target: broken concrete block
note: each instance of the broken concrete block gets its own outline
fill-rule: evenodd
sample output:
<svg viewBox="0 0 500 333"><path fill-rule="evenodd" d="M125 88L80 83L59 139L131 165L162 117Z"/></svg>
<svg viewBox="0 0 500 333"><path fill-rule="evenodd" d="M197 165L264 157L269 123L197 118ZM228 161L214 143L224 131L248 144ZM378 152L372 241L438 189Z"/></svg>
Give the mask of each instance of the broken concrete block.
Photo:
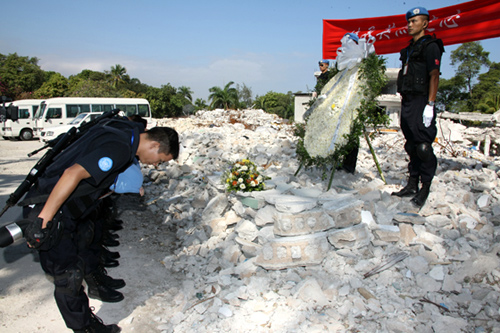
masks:
<svg viewBox="0 0 500 333"><path fill-rule="evenodd" d="M322 210L310 210L295 214L291 214L279 213L275 215L274 232L276 235L285 236L295 236L315 233L328 230L336 226L333 220L327 213Z"/></svg>
<svg viewBox="0 0 500 333"><path fill-rule="evenodd" d="M360 248L366 246L370 243L372 236L368 228L365 224L358 224L358 225L347 228L329 231L328 234L328 240L335 248L340 249L344 248L355 249Z"/></svg>
<svg viewBox="0 0 500 333"><path fill-rule="evenodd" d="M344 228L352 226L361 222L361 213L364 203L360 200L348 198L348 199L327 202L323 204L323 208L333 219L336 228Z"/></svg>
<svg viewBox="0 0 500 333"><path fill-rule="evenodd" d="M303 281L298 284L296 288L295 297L300 299L305 302L309 303L313 302L322 307L328 305L329 302L317 280L313 278L308 279Z"/></svg>
<svg viewBox="0 0 500 333"><path fill-rule="evenodd" d="M409 245L416 236L416 233L415 233L411 224L404 223L400 223L402 224L399 224L400 234L400 241L407 246Z"/></svg>
<svg viewBox="0 0 500 333"><path fill-rule="evenodd" d="M276 208L274 206L270 205L266 205L266 206L258 210L256 215L255 218L255 222L257 226L263 226L267 224L274 223L274 216L277 212Z"/></svg>
<svg viewBox="0 0 500 333"><path fill-rule="evenodd" d="M415 224L424 224L425 222L425 218L419 215L419 214L398 212L393 217L394 221L401 222Z"/></svg>
<svg viewBox="0 0 500 333"><path fill-rule="evenodd" d="M224 194L219 194L211 200L209 202L204 210L203 209L202 216L202 220L205 221L210 221L217 218L220 218L223 212L226 208L228 204L228 200L226 195Z"/></svg>
<svg viewBox="0 0 500 333"><path fill-rule="evenodd" d="M242 220L236 225L235 230L237 232L238 236L248 241L253 241L258 235L258 230L255 224L252 222L248 220Z"/></svg>
<svg viewBox="0 0 500 333"><path fill-rule="evenodd" d="M256 259L256 264L268 269L280 269L292 267L312 265L320 264L323 260L330 247L327 241L325 232L304 236L286 237L273 239L269 243L264 245L261 252Z"/></svg>
<svg viewBox="0 0 500 333"><path fill-rule="evenodd" d="M373 230L373 234L375 235L377 239L382 241L385 242L396 242L400 240L401 232L400 234L400 229L398 226L386 225L379 225L379 229Z"/></svg>

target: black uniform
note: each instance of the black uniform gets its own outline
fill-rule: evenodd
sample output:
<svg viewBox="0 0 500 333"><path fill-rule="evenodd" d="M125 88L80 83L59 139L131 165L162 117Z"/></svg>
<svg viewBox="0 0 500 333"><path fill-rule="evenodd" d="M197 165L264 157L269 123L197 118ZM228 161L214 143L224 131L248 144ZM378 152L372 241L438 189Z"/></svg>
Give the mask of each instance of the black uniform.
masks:
<svg viewBox="0 0 500 333"><path fill-rule="evenodd" d="M423 111L428 102L429 96L429 86L430 76L429 74L432 70L440 68L441 56L444 51L442 40L433 38L429 35L425 35L416 42L412 40L409 46L400 51L400 56L403 66L398 75L398 91L402 96L402 101L400 125L406 140L405 149L411 159L408 166L410 177L420 179L422 183L431 182L437 167L437 159L432 150L431 144L434 142L437 132L435 120L436 116L434 111L434 117L429 127L425 127L423 123ZM420 146L418 145L425 143L428 155L423 158L419 152Z"/></svg>
<svg viewBox="0 0 500 333"><path fill-rule="evenodd" d="M76 163L80 164L92 177L82 180L71 196L63 205L54 218L62 220L64 229L60 242L48 250L39 250L40 262L44 271L54 277L55 290L54 295L57 305L68 328L78 330L88 326L91 319L91 313L87 296L82 285L83 276L89 273L89 267L95 266L96 256L89 248L93 239L91 217L99 202L99 197L114 181L118 174L122 172L133 162L139 143L140 130L135 123L128 121L112 120L105 126L99 124L90 129L86 134L57 156L55 160L40 177L37 182L27 194L26 198L32 202L42 201L33 207L25 207L24 214L26 218L35 219L43 208L46 199L65 170Z"/></svg>

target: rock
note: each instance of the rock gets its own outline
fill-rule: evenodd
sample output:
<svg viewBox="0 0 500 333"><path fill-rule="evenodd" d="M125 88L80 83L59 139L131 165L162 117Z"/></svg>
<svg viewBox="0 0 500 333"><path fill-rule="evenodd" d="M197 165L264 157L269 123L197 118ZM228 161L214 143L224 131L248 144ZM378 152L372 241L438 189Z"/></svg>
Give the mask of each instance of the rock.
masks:
<svg viewBox="0 0 500 333"><path fill-rule="evenodd" d="M263 246L261 254L257 257L256 264L267 269L281 269L285 268L320 264L323 260L329 248L326 238L326 233L311 234L313 235L277 238L272 240Z"/></svg>
<svg viewBox="0 0 500 333"><path fill-rule="evenodd" d="M335 248L340 249L346 248L353 249L357 249L366 246L371 242L372 236L370 232L365 224L360 224L355 226L347 228L330 231L328 233L328 240Z"/></svg>

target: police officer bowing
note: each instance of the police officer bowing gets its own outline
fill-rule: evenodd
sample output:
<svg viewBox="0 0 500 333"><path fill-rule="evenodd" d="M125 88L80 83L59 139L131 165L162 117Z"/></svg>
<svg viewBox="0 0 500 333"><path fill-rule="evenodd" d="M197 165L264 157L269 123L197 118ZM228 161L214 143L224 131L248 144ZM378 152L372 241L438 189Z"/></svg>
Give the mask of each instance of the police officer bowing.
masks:
<svg viewBox="0 0 500 333"><path fill-rule="evenodd" d="M406 13L407 26L409 35L413 37L408 46L400 51L402 66L398 76L398 91L402 96L401 119L401 128L406 140L405 150L409 156L410 161L408 166L409 174L408 184L401 190L393 194L401 197L412 196L411 202L418 207L422 207L428 198L430 188L437 166L437 159L433 151L432 145L437 133L435 118L435 103L439 80L441 56L444 51L443 42L431 35L427 35L425 31L429 24L429 13L424 7L415 7ZM423 184L419 190L419 183Z"/></svg>

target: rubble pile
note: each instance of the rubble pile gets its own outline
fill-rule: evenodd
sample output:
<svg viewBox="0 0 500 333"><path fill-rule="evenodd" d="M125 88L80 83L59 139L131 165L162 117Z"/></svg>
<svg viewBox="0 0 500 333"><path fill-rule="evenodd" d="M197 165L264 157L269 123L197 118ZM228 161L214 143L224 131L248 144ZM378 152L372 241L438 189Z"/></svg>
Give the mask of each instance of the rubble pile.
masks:
<svg viewBox="0 0 500 333"><path fill-rule="evenodd" d="M145 302L155 329L161 332L209 332L220 331L245 332L500 332L500 243L500 160L470 148L472 143L465 138L466 128L447 120L440 119L438 142L434 146L439 164L427 204L418 212L407 199L390 195L406 183L407 163L402 134L398 132L377 133L371 138L388 185L381 180L366 144L362 139L355 175L336 171L330 191L326 191L328 182L317 169L302 170L294 176L299 166L295 151L297 139L293 134L293 126L276 117L260 110L228 111L201 111L188 118L159 120L159 125L173 127L180 133L182 150L179 160L157 168L142 168L145 175L145 205L157 220L150 223L166 224L175 237L165 235L170 247L160 247L158 251L166 251L163 261L166 276L176 276L179 282ZM266 191L230 194L225 192L220 176L235 160L247 158L256 163L264 175L269 177ZM122 327L140 332L140 320L134 320L134 312Z"/></svg>

